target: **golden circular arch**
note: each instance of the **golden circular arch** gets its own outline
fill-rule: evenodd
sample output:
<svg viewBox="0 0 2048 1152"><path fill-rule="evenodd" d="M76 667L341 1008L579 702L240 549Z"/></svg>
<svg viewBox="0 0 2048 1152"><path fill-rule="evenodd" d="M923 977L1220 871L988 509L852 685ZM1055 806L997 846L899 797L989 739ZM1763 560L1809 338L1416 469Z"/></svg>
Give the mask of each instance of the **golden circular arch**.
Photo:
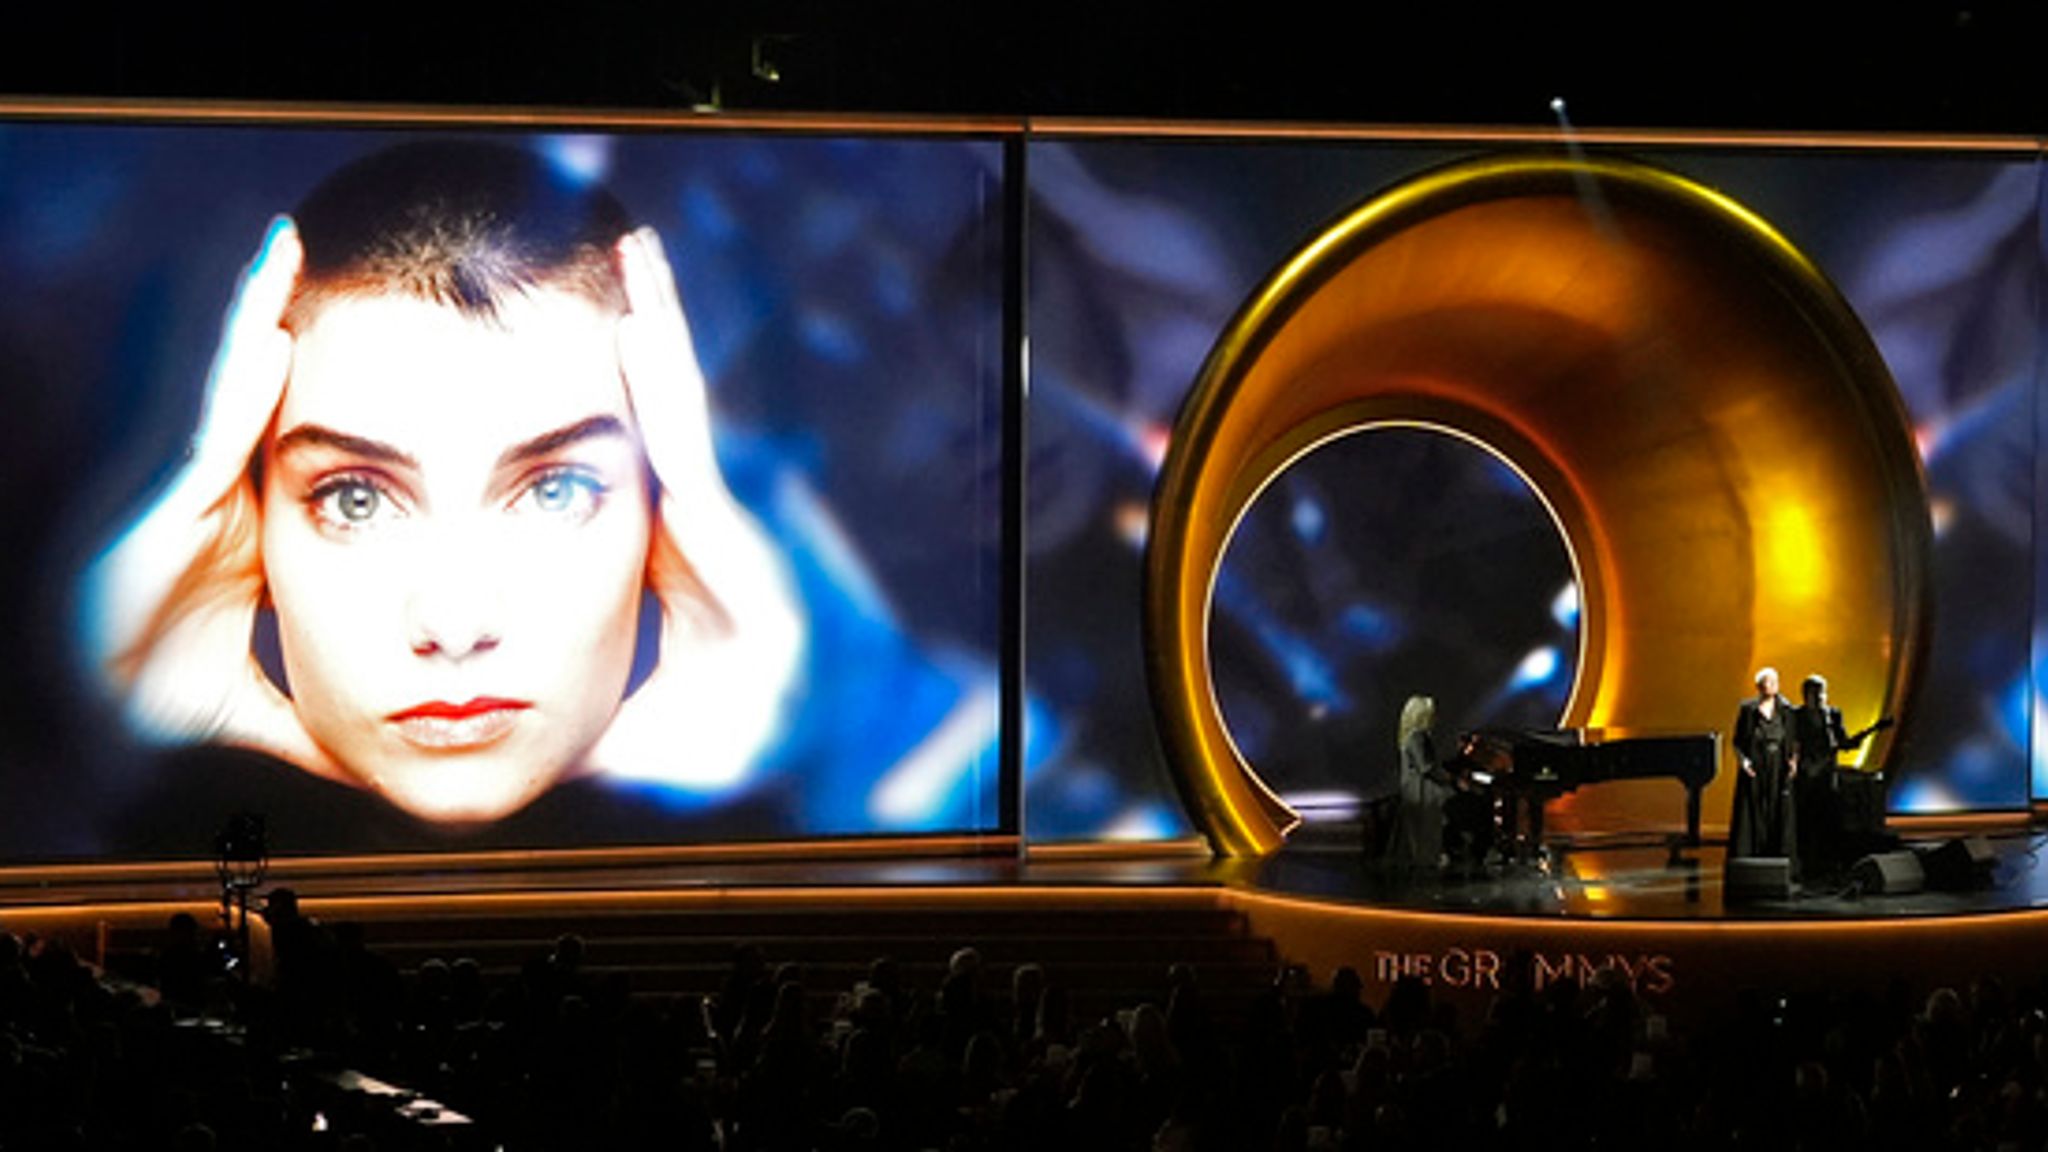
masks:
<svg viewBox="0 0 2048 1152"><path fill-rule="evenodd" d="M1166 753L1194 821L1221 855L1262 855L1280 845L1297 818L1243 758L1221 717L1208 650L1213 587L1230 535L1263 488L1305 451L1346 432L1390 424L1421 425L1476 441L1520 471L1558 521L1579 581L1582 608L1577 676L1560 726L1698 732L1725 729L1757 666L1776 664L1790 683L1821 670L1851 718L1904 712L1929 623L1930 515L1909 421L1882 358L1851 308L1816 266L1767 223L1730 198L1667 171L1617 159L1520 156L1476 159L1427 173L1377 195L1318 234L1256 289L1216 342L1179 415L1153 501L1145 564L1144 621L1150 689ZM1599 790L1624 819L1678 807L1671 785ZM1724 768L1706 800L1710 818L1725 811L1732 773ZM1883 766L1893 745L1888 733L1869 746L1864 765Z"/></svg>

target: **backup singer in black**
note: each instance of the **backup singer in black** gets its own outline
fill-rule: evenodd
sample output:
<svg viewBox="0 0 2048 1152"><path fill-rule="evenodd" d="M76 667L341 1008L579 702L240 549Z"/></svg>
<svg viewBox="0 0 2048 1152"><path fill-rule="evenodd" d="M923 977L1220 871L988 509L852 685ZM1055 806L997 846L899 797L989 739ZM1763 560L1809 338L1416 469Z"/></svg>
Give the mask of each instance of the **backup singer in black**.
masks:
<svg viewBox="0 0 2048 1152"><path fill-rule="evenodd" d="M1812 673L1802 684L1802 705L1795 714L1798 772L1794 793L1799 813L1798 838L1802 862L1809 872L1824 872L1840 867L1853 857L1856 838L1843 793L1845 788L1859 785L1871 779L1858 775L1846 780L1839 770L1838 753L1858 750L1867 736L1892 726L1891 718L1884 718L1853 734L1845 729L1841 711L1830 704L1825 677ZM1875 805L1881 823L1882 797L1880 789Z"/></svg>

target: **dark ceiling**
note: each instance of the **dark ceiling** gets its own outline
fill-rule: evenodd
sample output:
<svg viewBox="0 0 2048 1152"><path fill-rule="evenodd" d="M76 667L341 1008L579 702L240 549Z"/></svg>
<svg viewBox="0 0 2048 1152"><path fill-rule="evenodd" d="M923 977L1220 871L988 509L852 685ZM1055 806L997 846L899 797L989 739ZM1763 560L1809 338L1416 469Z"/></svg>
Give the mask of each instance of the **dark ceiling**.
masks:
<svg viewBox="0 0 2048 1152"><path fill-rule="evenodd" d="M1101 3L1079 18L1005 6L824 2L693 10L689 6L591 1L520 18L509 6L456 14L428 2L389 11L349 4L250 13L197 2L117 16L97 6L43 8L40 29L0 36L0 92L25 95L682 109L711 104L734 109L1543 125L1551 122L1550 99L1563 95L1578 127L1702 127L2048 133L2048 79L2042 66L2044 5L1867 4L1816 15L1797 5L1662 4L1593 15L1574 4L1504 15L1483 6L1441 3L1425 12L1364 2L1307 14L1291 5L1236 5L1231 21L1192 18L1192 5Z"/></svg>

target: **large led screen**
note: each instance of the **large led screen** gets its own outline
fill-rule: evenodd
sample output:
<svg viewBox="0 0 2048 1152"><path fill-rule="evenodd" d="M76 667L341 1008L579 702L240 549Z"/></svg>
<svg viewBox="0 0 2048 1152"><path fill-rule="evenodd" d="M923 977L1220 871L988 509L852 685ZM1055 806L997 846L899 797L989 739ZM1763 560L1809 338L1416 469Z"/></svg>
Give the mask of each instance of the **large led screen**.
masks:
<svg viewBox="0 0 2048 1152"><path fill-rule="evenodd" d="M152 123L19 122L0 126L0 350L6 562L1 565L0 856L15 860L206 855L228 814L263 813L276 853L309 853L695 842L998 828L1003 260L1002 147L990 139L662 133L445 132Z"/></svg>
<svg viewBox="0 0 2048 1152"><path fill-rule="evenodd" d="M1489 151L1486 145L1110 139L1039 139L1030 151L1032 369L1028 557L1029 831L1039 837L1166 836L1189 831L1164 762L1148 704L1139 610L1148 509L1177 413L1221 333L1262 282L1342 213L1407 178ZM1932 629L1912 716L1895 751L1890 806L1904 812L2017 807L2027 803L2034 598L2040 167L2032 153L1932 154L1639 146L1611 151L1669 170L1725 195L1778 230L1838 287L1874 340L1896 381L1924 469L1934 535ZM1437 698L1439 738L1468 728L1555 726L1577 669L1578 595L1554 525L1514 472L1479 448L1428 430L1375 430L1322 446L1294 463L1258 496L1233 536L1214 585L1208 640L1220 709L1235 744L1274 790L1308 810L1376 793L1392 778L1400 706L1411 693ZM1876 719L1877 701L1835 699L1857 725ZM1752 686L1741 677L1725 685L1727 726ZM1709 826L1725 821L1725 791L1710 792ZM1808 564L1830 564L1829 540L1811 539ZM1815 667L1782 670L1793 695ZM1816 443L1843 430L1821 426L1798 430Z"/></svg>

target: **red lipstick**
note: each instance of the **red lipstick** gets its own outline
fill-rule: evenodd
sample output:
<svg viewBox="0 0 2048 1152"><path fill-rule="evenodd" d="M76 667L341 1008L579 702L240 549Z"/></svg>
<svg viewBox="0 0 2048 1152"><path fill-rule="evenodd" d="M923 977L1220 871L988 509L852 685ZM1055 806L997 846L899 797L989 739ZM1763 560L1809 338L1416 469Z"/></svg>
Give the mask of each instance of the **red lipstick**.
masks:
<svg viewBox="0 0 2048 1152"><path fill-rule="evenodd" d="M532 707L531 701L478 697L462 703L430 701L387 716L402 738L423 750L435 752L461 752L489 745L510 734L524 711Z"/></svg>
<svg viewBox="0 0 2048 1152"><path fill-rule="evenodd" d="M450 720L468 719L488 712L504 710L523 710L531 707L531 702L489 697L479 697L460 704L443 701L430 701L391 715L388 719L396 721L418 718Z"/></svg>

